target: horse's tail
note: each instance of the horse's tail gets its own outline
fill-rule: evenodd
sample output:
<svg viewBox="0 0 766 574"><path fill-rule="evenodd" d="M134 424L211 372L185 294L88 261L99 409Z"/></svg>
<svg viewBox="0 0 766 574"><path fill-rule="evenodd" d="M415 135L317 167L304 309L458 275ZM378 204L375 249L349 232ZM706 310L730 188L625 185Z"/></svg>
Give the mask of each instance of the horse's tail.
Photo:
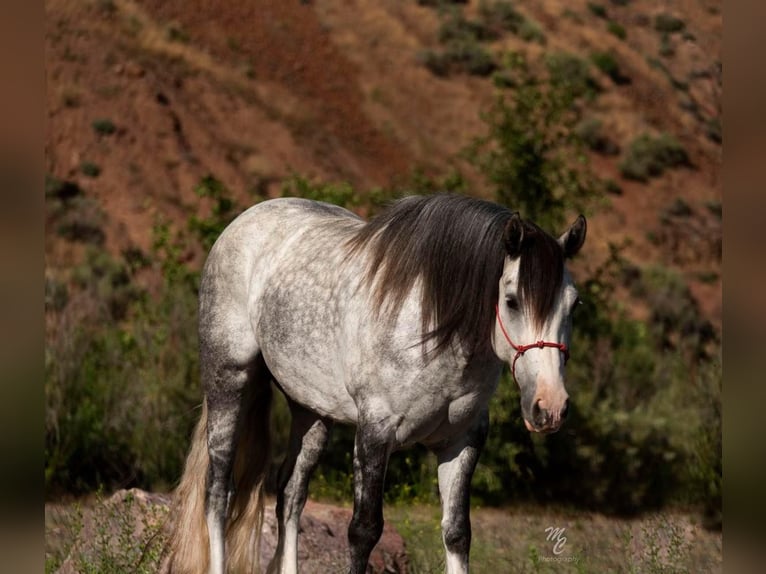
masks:
<svg viewBox="0 0 766 574"><path fill-rule="evenodd" d="M240 573L260 573L260 541L264 511L264 502L263 489L270 460L270 415L272 392L269 374L264 381L249 385L245 390L239 419L237 444L233 470L234 480L234 494L230 504L226 535L228 564L231 572Z"/></svg>
<svg viewBox="0 0 766 574"><path fill-rule="evenodd" d="M271 396L271 385L251 384L244 389L236 436L236 447L233 472L234 490L229 506L226 529L227 570L238 573L260 573L260 556L259 549L264 510L263 488L270 456L270 438L269 427ZM209 540L205 509L205 492L209 461L207 442L208 410L204 402L200 419L195 429L183 476L176 490L171 511L172 527L167 546L167 574L206 574L209 566Z"/></svg>
<svg viewBox="0 0 766 574"><path fill-rule="evenodd" d="M171 507L171 530L166 548L168 562L167 569L168 574L204 574L208 569L209 555L208 531L205 514L205 488L209 458L207 444L207 426L208 420L207 403L203 402L201 415L194 431L182 478L174 493L173 503Z"/></svg>

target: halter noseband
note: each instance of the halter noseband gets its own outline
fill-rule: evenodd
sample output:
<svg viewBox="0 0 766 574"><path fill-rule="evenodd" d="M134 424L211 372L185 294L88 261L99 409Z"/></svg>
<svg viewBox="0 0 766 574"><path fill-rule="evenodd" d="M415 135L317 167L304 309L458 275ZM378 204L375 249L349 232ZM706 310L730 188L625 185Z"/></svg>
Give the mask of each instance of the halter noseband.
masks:
<svg viewBox="0 0 766 574"><path fill-rule="evenodd" d="M515 363L528 349L549 347L559 349L564 355L565 365L569 358L569 351L567 345L563 343L550 342L541 340L531 344L525 345L516 345L511 339L505 328L499 313L498 305L496 303L495 307L497 319L503 334L510 345L516 352L512 362L512 375L514 379L518 384L515 373Z"/></svg>

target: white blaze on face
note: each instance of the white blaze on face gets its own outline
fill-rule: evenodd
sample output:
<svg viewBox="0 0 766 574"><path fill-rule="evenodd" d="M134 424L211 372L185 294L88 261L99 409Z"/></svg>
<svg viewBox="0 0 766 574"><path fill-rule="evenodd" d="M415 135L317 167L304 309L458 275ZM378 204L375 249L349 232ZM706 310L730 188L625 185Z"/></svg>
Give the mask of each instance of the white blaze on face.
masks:
<svg viewBox="0 0 766 574"><path fill-rule="evenodd" d="M498 314L508 335L516 346L532 344L539 341L569 345L571 328L570 314L577 297L570 274L565 270L559 295L549 316L539 325L535 322L530 308L520 304L518 290L519 260L507 260L499 287ZM529 430L541 430L535 428L536 420L526 420L541 411L542 430L557 430L567 409L568 394L565 388L565 353L554 347L530 348L515 360L515 375L522 394L522 407L525 412L525 424ZM494 347L497 355L512 366L517 352L506 339L498 320L495 328Z"/></svg>

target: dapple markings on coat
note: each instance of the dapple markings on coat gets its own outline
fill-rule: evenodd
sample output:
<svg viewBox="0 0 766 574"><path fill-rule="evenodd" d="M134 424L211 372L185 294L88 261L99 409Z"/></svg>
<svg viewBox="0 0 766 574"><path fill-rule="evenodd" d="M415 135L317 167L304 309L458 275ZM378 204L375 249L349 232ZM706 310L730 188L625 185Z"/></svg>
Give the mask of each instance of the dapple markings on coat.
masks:
<svg viewBox="0 0 766 574"><path fill-rule="evenodd" d="M469 514L469 484L488 432L488 404L504 367L516 354L510 339L520 344L546 340L569 346L572 310L578 296L564 262L580 250L587 230L582 215L558 240L501 206L461 196L446 194L402 199L368 223L340 207L296 198L265 201L245 211L227 227L211 250L201 279L199 318L201 374L205 396L202 413L180 485L176 491L175 526L169 545L168 566L172 573L258 572L263 482L269 456L268 421L272 379L287 398L292 415L288 452L279 473L277 508L279 542L268 572L297 573L298 526L310 479L334 422L355 425L353 515L348 529L350 574L362 574L383 527L382 500L386 468L391 451L420 442L436 453L447 572L467 572L471 534ZM564 354L557 349L535 347L525 352L515 365L524 423L531 431L556 432L566 415L568 396L564 386Z"/></svg>

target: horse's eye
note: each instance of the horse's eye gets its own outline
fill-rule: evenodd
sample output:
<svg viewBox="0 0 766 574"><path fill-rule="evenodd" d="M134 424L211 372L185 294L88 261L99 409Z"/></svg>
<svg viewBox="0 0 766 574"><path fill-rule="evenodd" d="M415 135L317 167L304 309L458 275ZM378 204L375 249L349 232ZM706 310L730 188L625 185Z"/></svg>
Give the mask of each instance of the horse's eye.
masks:
<svg viewBox="0 0 766 574"><path fill-rule="evenodd" d="M518 299L516 297L512 296L508 296L506 299L506 303L508 308L513 311L518 311L519 307Z"/></svg>

